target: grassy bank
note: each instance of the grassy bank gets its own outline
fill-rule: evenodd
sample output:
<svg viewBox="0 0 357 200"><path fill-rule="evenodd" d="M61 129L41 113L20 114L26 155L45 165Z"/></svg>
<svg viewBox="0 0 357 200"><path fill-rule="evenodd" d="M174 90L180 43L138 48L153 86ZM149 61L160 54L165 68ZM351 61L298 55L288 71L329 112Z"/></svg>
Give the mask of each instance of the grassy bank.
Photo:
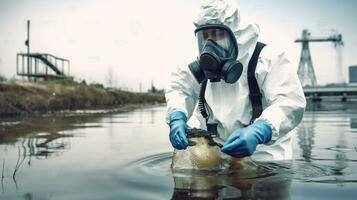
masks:
<svg viewBox="0 0 357 200"><path fill-rule="evenodd" d="M164 96L163 94L141 93L136 93L113 89L105 88L100 85L90 85L72 82L71 83L55 82L38 83L24 82L9 83L7 82L0 82L0 117L27 115L42 114L59 111L68 110L106 109L115 108L132 104L160 104L165 102Z"/></svg>

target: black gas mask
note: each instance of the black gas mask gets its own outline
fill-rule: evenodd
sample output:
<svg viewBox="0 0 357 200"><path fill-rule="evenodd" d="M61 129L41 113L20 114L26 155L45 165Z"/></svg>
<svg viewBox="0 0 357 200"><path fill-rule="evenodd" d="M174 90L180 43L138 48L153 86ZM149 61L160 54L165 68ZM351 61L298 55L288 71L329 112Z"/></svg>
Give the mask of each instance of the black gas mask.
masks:
<svg viewBox="0 0 357 200"><path fill-rule="evenodd" d="M217 82L223 79L226 83L230 83L232 84L236 82L242 74L243 68L242 64L236 60L238 56L238 48L236 39L233 33L230 28L224 25L219 24L207 25L200 26L195 30L195 34L197 38L199 50L199 55L198 59L188 65L194 76L200 84L204 80L209 80L212 82Z"/></svg>

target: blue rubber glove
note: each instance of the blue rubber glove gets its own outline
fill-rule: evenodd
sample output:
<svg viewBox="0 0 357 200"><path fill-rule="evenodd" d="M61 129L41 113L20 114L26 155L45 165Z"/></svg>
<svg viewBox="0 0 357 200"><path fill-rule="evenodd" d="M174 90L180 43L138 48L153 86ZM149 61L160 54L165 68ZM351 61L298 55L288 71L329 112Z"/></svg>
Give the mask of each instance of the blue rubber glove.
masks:
<svg viewBox="0 0 357 200"><path fill-rule="evenodd" d="M177 149L185 149L188 147L189 143L185 132L189 127L186 123L187 122L187 118L184 113L179 111L175 111L169 115L169 119L170 133L169 138L170 136L170 141L173 147Z"/></svg>
<svg viewBox="0 0 357 200"><path fill-rule="evenodd" d="M234 131L228 138L224 145L221 149L221 151L231 156L240 158L243 157L250 156L255 152L257 144L263 144L267 143L271 140L272 134L272 130L269 124L264 120L257 120L252 124L247 127L243 128L244 129Z"/></svg>

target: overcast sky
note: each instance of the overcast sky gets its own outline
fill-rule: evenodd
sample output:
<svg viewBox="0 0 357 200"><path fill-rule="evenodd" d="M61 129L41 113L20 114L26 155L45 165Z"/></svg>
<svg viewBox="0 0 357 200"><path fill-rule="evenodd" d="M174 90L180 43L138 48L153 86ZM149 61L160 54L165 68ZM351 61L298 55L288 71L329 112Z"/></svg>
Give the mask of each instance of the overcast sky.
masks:
<svg viewBox="0 0 357 200"><path fill-rule="evenodd" d="M141 82L144 91L149 87L152 79L159 88L164 87L170 70L180 64L186 64L197 56L196 43L193 32L194 28L192 22L199 7L199 1L179 0L121 0L79 0L75 1L65 0L0 0L0 74L4 75L9 78L16 74L16 65L15 54L21 52L27 52L24 43L26 36L26 20L31 19L31 52L45 52L71 60L71 73L78 79L84 79L88 82L97 82L107 84L109 75L111 71L115 86L137 91ZM303 29L309 29L312 36L327 37L337 32L342 34L345 45L342 50L343 68L346 77L346 72L349 65L357 65L357 56L356 52L357 44L357 1L351 0L301 0L297 1L289 0L237 0L240 10L243 23L253 22L258 24L261 30L260 39L278 51L285 51L292 62L292 67L297 68L302 44L297 44L293 41L300 36ZM337 66L336 50L332 43L317 43L309 45L319 85L337 81L335 74Z"/></svg>

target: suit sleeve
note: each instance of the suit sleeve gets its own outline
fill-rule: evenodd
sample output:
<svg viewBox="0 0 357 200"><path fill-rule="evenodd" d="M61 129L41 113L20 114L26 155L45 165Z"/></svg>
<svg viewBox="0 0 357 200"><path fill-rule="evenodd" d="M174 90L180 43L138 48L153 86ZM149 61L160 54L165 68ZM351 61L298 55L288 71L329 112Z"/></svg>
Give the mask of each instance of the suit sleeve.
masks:
<svg viewBox="0 0 357 200"><path fill-rule="evenodd" d="M169 82L165 90L165 97L167 105L166 122L169 123L169 116L171 112L177 111L181 111L186 115L188 120L192 115L193 111L197 102L198 95L196 91L199 87L199 85L190 71L187 66L185 68L181 67L178 67L171 73Z"/></svg>
<svg viewBox="0 0 357 200"><path fill-rule="evenodd" d="M269 122L273 131L271 143L283 136L296 127L301 122L306 104L306 100L296 71L286 57L284 53L282 53L272 59L264 58L265 49L263 49L261 56L259 60L255 74L263 96L267 104L261 115L258 119L263 119Z"/></svg>

